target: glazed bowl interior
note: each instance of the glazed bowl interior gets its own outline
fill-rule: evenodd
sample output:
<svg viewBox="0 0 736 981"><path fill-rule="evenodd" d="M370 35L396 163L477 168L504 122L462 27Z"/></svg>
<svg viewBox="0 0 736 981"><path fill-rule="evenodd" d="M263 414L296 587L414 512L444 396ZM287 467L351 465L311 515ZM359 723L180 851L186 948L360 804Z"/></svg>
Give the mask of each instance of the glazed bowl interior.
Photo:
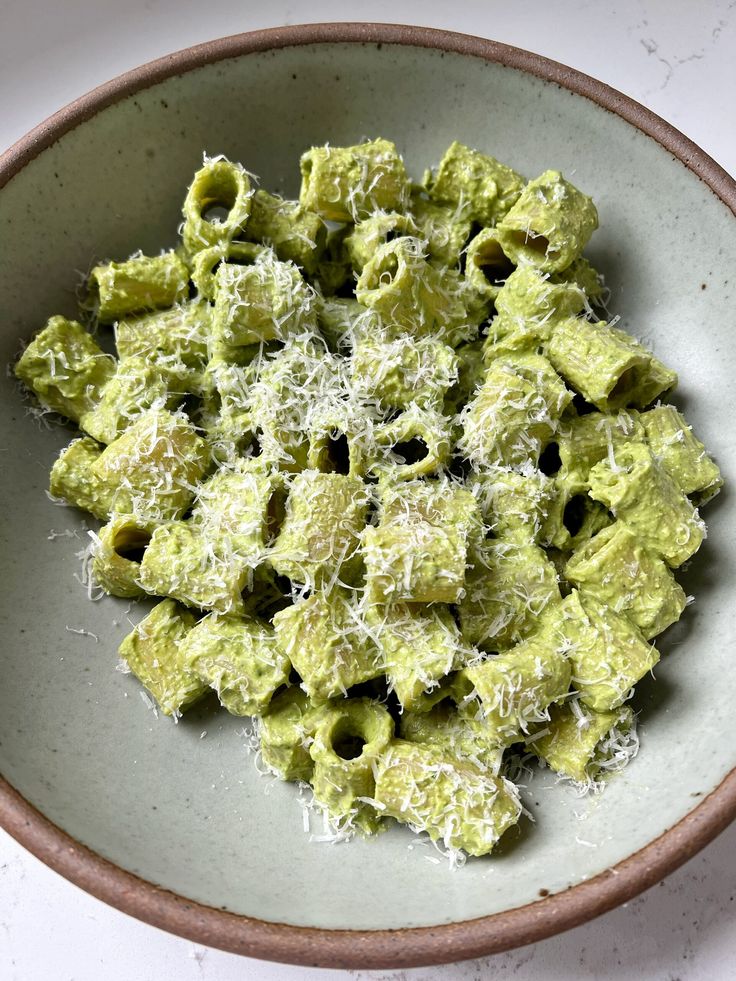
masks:
<svg viewBox="0 0 736 981"><path fill-rule="evenodd" d="M736 697L732 617L736 540L730 489L736 483L732 388L736 358L733 262L736 222L723 200L669 151L622 118L556 83L472 54L413 44L314 41L218 59L142 88L97 111L27 162L0 191L2 361L11 362L26 339L53 313L74 314L78 276L95 261L174 245L185 189L204 152L238 159L272 191L298 193L298 154L314 143L348 144L379 134L395 141L417 178L455 138L491 153L530 177L556 167L596 200L601 220L587 253L612 287L611 310L681 375L677 404L722 465L728 488L708 510L709 539L680 579L697 600L661 641L662 663L639 693L641 753L602 795L582 799L548 774L536 773L522 793L531 816L494 856L453 871L432 848L397 826L377 838L336 845L312 841L305 832L296 787L261 777L244 747L243 723L208 703L187 713L178 725L149 711L134 678L116 672L117 647L141 611L111 597L90 603L80 582L78 553L87 543L84 515L52 504L44 493L51 463L71 431L33 419L7 374L0 379L2 414L2 684L0 688L0 773L52 823L113 864L192 901L264 921L323 929L378 930L443 925L504 912L591 879L642 849L695 808L736 767L736 742L728 736Z"/></svg>

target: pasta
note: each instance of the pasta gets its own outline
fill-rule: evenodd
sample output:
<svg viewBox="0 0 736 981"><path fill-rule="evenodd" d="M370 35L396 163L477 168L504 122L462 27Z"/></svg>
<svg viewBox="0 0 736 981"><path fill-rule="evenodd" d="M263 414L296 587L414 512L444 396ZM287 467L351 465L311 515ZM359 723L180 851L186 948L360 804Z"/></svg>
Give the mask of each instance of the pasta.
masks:
<svg viewBox="0 0 736 981"><path fill-rule="evenodd" d="M706 536L699 509L723 484L718 468L676 407L663 401L678 379L650 350L603 317L608 297L603 278L582 254L599 221L593 201L553 169L531 180L486 153L453 142L435 171L412 184L395 144L377 139L345 147L312 147L301 156L298 201L255 188L253 174L223 157L205 158L184 198L180 243L166 252L94 265L79 321L54 315L24 350L14 370L45 410L63 415L80 429L50 470L50 495L94 516L102 525L90 533L93 581L110 596L156 602L120 646L120 657L165 714L176 717L211 692L232 715L255 718L262 764L283 779L312 785L313 802L338 834L376 833L395 820L427 835L454 858L486 855L523 814L522 795L510 780L519 751L584 790L598 790L638 752L634 688L660 661L652 640L681 616L688 602L673 572L694 555ZM112 325L116 355L105 354L104 325Z"/></svg>

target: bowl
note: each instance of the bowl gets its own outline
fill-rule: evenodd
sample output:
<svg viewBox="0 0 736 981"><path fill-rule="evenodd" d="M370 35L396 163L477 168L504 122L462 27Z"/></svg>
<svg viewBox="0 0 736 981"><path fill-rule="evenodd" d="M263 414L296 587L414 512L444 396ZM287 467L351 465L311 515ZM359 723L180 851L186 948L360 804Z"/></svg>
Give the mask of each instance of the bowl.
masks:
<svg viewBox="0 0 736 981"><path fill-rule="evenodd" d="M663 639L656 684L644 682L639 693L642 748L638 757L600 796L582 799L543 772L535 775L523 795L534 820L492 857L455 870L402 829L341 845L313 842L304 832L295 787L264 779L244 750L243 722L207 706L189 712L178 725L150 713L134 679L115 672L117 646L130 628L126 600L90 602L76 577L87 534L81 513L55 507L44 494L50 464L71 433L28 416L10 376L0 381L2 411L3 669L0 703L0 823L34 854L81 887L133 916L196 941L256 957L332 967L401 967L469 958L531 942L586 921L653 884L704 846L736 815L736 746L731 727L736 694L733 615L736 538L730 488L736 485L732 383L736 362L733 322L736 183L695 145L644 108L595 80L535 55L486 40L418 28L362 24L327 24L256 32L193 47L128 73L83 97L39 126L0 158L2 357L5 364L50 314L75 310L74 270L86 270L94 260L173 244L185 188L205 151L241 161L272 189L297 193L299 153L313 143L351 144L365 135L394 139L417 176L454 138L487 151L529 175L558 168L594 198L602 218L588 255L606 273L623 326L646 338L682 376L677 402L723 467L728 487L706 513L711 536L682 579L697 601Z"/></svg>

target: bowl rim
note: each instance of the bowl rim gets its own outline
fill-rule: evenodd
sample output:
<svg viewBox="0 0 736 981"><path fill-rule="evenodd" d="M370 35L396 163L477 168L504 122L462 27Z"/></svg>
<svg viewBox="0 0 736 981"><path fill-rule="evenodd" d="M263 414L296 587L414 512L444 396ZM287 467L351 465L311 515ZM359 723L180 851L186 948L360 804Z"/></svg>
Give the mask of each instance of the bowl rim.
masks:
<svg viewBox="0 0 736 981"><path fill-rule="evenodd" d="M615 866L561 892L500 913L442 925L391 930L344 930L312 928L262 920L204 905L153 884L101 857L48 820L0 775L0 826L49 867L97 898L145 922L198 943L247 956L295 964L339 968L406 968L473 958L518 947L575 927L638 895L688 860L736 819L736 767L702 802L663 834ZM584 97L625 120L658 143L702 180L736 216L736 181L704 151L663 119L619 91L581 72L531 52L488 39L442 30L393 24L344 22L310 24L260 30L221 38L186 48L128 71L85 94L46 119L0 155L0 189L36 157L65 134L114 103L173 76L226 59L280 48L325 43L345 43L423 47L479 58L538 77Z"/></svg>

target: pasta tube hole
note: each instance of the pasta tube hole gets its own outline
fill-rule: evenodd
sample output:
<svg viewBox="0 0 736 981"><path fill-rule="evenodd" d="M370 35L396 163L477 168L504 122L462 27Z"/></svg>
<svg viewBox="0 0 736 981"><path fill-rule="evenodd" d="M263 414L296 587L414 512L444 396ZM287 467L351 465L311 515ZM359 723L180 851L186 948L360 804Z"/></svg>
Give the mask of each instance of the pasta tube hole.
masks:
<svg viewBox="0 0 736 981"><path fill-rule="evenodd" d="M350 471L350 449L346 433L334 432L329 435L327 442L325 456L325 472L338 473L336 474L347 475Z"/></svg>
<svg viewBox="0 0 736 981"><path fill-rule="evenodd" d="M559 445L555 442L550 442L542 452L539 458L538 468L544 474L548 476L554 475L561 469L562 463L559 451Z"/></svg>
<svg viewBox="0 0 736 981"><path fill-rule="evenodd" d="M353 720L344 718L339 720L333 731L332 738L332 749L339 758L345 760L353 760L361 756L367 741L365 737Z"/></svg>
<svg viewBox="0 0 736 981"><path fill-rule="evenodd" d="M264 527L264 540L267 545L272 544L278 536L285 518L288 493L284 488L276 488L270 495L266 508Z"/></svg>
<svg viewBox="0 0 736 981"><path fill-rule="evenodd" d="M377 284L377 288L391 286L399 270L399 260L395 254L389 253L382 262Z"/></svg>
<svg viewBox="0 0 736 981"><path fill-rule="evenodd" d="M542 258L546 256L550 245L549 240L546 236L539 234L535 234L531 228L523 230L515 230L510 232L509 235L518 249L527 254L535 254Z"/></svg>
<svg viewBox="0 0 736 981"><path fill-rule="evenodd" d="M488 240L473 253L472 260L474 265L481 271L488 282L493 285L497 285L505 281L515 269L514 265L503 251L499 243L493 240Z"/></svg>
<svg viewBox="0 0 736 981"><path fill-rule="evenodd" d="M84 299L84 307L96 314L100 306L100 288L98 278L93 275L89 277L86 286L86 295Z"/></svg>
<svg viewBox="0 0 736 981"><path fill-rule="evenodd" d="M238 456L244 458L255 458L261 455L262 448L256 432L246 431L235 441L235 451Z"/></svg>
<svg viewBox="0 0 736 981"><path fill-rule="evenodd" d="M634 366L625 370L618 379L608 395L608 399L618 401L625 398L628 393L636 386L637 380L637 371Z"/></svg>
<svg viewBox="0 0 736 981"><path fill-rule="evenodd" d="M582 529L586 517L589 500L584 495L578 494L571 498L567 503L564 508L562 521L564 526L572 537L578 534Z"/></svg>
<svg viewBox="0 0 736 981"><path fill-rule="evenodd" d="M237 200L239 189L237 182L233 174L220 172L212 175L212 179L206 187L202 188L202 194L200 204L200 215L203 220L211 224L224 224L227 220L231 211Z"/></svg>
<svg viewBox="0 0 736 981"><path fill-rule="evenodd" d="M150 542L151 536L148 532L133 525L126 525L116 532L112 543L114 552L122 558L138 564L142 561L145 550Z"/></svg>
<svg viewBox="0 0 736 981"><path fill-rule="evenodd" d="M303 196L307 196L308 194L312 177L313 167L313 159L307 154L305 154L300 161L300 168L303 187L302 194Z"/></svg>
<svg viewBox="0 0 736 981"><path fill-rule="evenodd" d="M448 472L453 476L465 481L472 471L472 467L469 460L461 454L454 454L448 467Z"/></svg>
<svg viewBox="0 0 736 981"><path fill-rule="evenodd" d="M586 401L584 397L579 393L575 393L573 396L572 404L579 416L587 415L593 412L597 411L596 407L592 404Z"/></svg>
<svg viewBox="0 0 736 981"><path fill-rule="evenodd" d="M200 396L191 394L187 394L184 399L181 405L182 410L194 425L198 425L201 421L204 410L204 399Z"/></svg>
<svg viewBox="0 0 736 981"><path fill-rule="evenodd" d="M417 436L394 444L392 451L393 455L399 458L400 462L407 465L411 465L419 462L423 460L428 456L429 452L428 446L422 438Z"/></svg>
<svg viewBox="0 0 736 981"><path fill-rule="evenodd" d="M229 207L215 203L208 207L202 213L201 218L211 224L223 224L227 221L232 205Z"/></svg>

